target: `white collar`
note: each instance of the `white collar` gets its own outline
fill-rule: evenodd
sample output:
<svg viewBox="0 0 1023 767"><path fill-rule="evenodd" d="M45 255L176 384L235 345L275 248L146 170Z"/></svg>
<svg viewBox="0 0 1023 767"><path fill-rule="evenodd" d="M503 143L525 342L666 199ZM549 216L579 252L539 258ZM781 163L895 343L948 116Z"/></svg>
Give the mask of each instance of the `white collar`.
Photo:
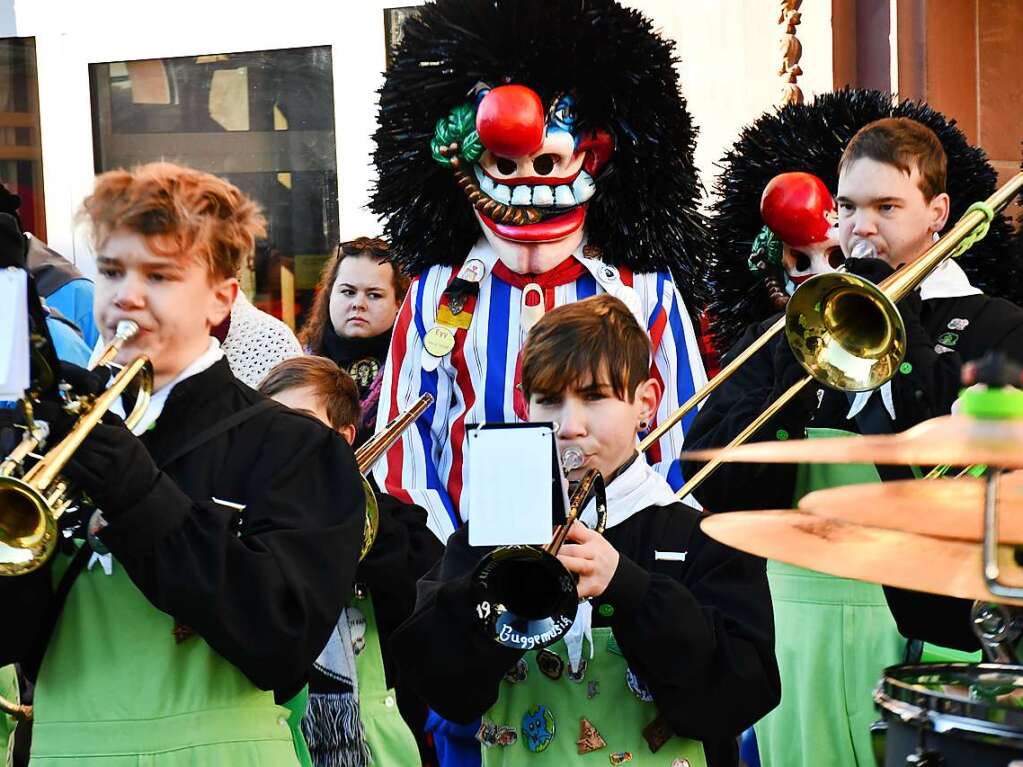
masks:
<svg viewBox="0 0 1023 767"><path fill-rule="evenodd" d="M153 425L161 413L172 390L179 383L208 369L224 356L219 342L216 338L210 337L207 349L198 357L178 374L175 378L153 393L144 415L133 430L133 434L140 435ZM123 418L125 414L120 400L111 407L111 411ZM97 345L97 350L102 350L104 344L101 338ZM99 351L94 350L93 357L98 357Z"/></svg>
<svg viewBox="0 0 1023 767"><path fill-rule="evenodd" d="M652 506L668 506L679 500L665 479L646 463L644 456L640 455L619 475L606 487L608 515L606 528L611 528L623 522L635 514ZM592 500L583 512L582 519L588 526L593 527L596 521L595 504Z"/></svg>
<svg viewBox="0 0 1023 767"><path fill-rule="evenodd" d="M940 266L932 271L920 284L921 299L926 300L942 298L955 298L981 294L981 290L971 284L966 274L954 259L949 258Z"/></svg>

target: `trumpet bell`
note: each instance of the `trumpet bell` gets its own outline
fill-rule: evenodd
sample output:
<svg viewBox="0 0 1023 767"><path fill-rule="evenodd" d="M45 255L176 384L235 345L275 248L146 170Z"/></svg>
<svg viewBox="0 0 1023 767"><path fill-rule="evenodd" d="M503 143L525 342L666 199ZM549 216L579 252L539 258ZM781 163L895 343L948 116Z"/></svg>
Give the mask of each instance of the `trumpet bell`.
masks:
<svg viewBox="0 0 1023 767"><path fill-rule="evenodd" d="M556 557L540 546L505 546L488 553L476 567L472 580L477 619L485 633L504 646L520 650L538 649L554 643L568 632L574 621L579 601L575 579Z"/></svg>
<svg viewBox="0 0 1023 767"><path fill-rule="evenodd" d="M842 272L816 275L801 285L791 298L786 309L785 333L797 360L808 373L818 381L832 388L848 392L868 391L880 387L895 375L906 351L905 327L895 304L874 284L856 275Z"/></svg>
<svg viewBox="0 0 1023 767"><path fill-rule="evenodd" d="M42 565L55 549L57 540L57 522L49 512L49 504L35 488L12 477L0 477L0 576L13 576L28 573Z"/></svg>

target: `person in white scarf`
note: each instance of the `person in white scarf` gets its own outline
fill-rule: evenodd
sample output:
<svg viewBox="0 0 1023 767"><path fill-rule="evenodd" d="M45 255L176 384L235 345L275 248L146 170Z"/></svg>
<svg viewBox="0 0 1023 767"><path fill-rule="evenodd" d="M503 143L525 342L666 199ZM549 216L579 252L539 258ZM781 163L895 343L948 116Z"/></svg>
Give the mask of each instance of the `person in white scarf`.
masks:
<svg viewBox="0 0 1023 767"><path fill-rule="evenodd" d="M421 756L430 757L423 738L416 738L425 725L425 706L400 686L395 694L394 672L385 643L395 627L410 614L414 604L416 580L440 558L443 546L427 528L425 510L376 491L379 513L379 525L374 544L360 564L357 574L357 595L341 613L330 639L316 660L309 676L309 703L301 724L314 767L365 767L371 764L419 765ZM331 359L305 355L278 363L259 384L259 391L286 406L312 416L339 433L350 445L354 442L361 414L358 384Z"/></svg>

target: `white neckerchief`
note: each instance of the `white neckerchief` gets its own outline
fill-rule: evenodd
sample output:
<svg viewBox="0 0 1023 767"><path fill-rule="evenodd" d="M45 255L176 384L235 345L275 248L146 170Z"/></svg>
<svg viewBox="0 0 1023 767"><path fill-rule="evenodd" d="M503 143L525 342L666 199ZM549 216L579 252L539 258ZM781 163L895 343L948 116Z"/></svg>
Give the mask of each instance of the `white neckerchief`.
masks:
<svg viewBox="0 0 1023 767"><path fill-rule="evenodd" d="M153 394L142 418L132 431L137 436L141 435L154 424L160 415L173 388L179 383L208 369L224 356L218 340L211 337L207 349L171 381ZM112 575L113 559L111 553L101 554L94 552L90 558L87 569L91 570L98 562L107 576ZM122 402L118 399L109 410L123 418L125 414ZM100 338L90 361L91 366L99 356L106 344Z"/></svg>
<svg viewBox="0 0 1023 767"><path fill-rule="evenodd" d="M653 506L668 506L677 502L677 498L667 481L650 466L642 455L635 458L630 466L606 487L607 505L607 518L606 529L616 526L637 513ZM593 658L592 624L592 604L588 599L580 603L572 626L564 638L572 671L577 672L580 664L584 638L590 644L590 658ZM590 527L594 527L596 522L595 501L590 501L580 518Z"/></svg>
<svg viewBox="0 0 1023 767"><path fill-rule="evenodd" d="M209 368L224 356L217 339L210 336L208 348L172 380L153 393L148 406L142 418L133 430L134 435L139 436L147 430L154 424L161 413L172 390L178 383L202 372ZM90 360L90 364L95 363L106 343L100 338ZM109 410L123 418L125 414L122 403L119 399Z"/></svg>
<svg viewBox="0 0 1023 767"><path fill-rule="evenodd" d="M628 519L636 513L652 506L666 506L676 503L678 499L666 480L645 461L643 456L637 456L625 471L618 475L606 488L607 504L607 529L614 527ZM596 523L595 501L591 499L580 518L592 529Z"/></svg>
<svg viewBox="0 0 1023 767"><path fill-rule="evenodd" d="M945 298L956 298L981 294L981 290L971 284L966 274L954 259L947 259L944 263L929 274L920 284L921 300L927 300ZM892 419L896 418L891 383L890 380L877 389L856 393L846 417L849 421L861 412L875 391L880 391L883 405Z"/></svg>

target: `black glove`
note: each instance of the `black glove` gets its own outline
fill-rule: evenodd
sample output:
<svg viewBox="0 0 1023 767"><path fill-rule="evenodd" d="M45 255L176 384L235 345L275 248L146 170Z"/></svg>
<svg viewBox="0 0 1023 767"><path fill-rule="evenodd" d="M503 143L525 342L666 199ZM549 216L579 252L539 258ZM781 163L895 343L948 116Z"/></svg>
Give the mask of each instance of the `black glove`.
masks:
<svg viewBox="0 0 1023 767"><path fill-rule="evenodd" d="M63 473L78 489L86 493L110 521L139 502L152 488L161 473L144 446L122 423L103 423L96 425L65 467Z"/></svg>
<svg viewBox="0 0 1023 767"><path fill-rule="evenodd" d="M102 367L90 370L61 360L60 365L60 379L71 385L73 393L78 396L90 395L97 396L106 389L111 376L110 368Z"/></svg>
<svg viewBox="0 0 1023 767"><path fill-rule="evenodd" d="M847 271L869 280L874 284L878 284L896 271L888 262L878 258L851 258L846 260L845 265ZM912 319L918 321L922 305L922 300L918 289L912 291L897 303L897 307L907 323Z"/></svg>
<svg viewBox="0 0 1023 767"><path fill-rule="evenodd" d="M844 264L847 272L865 278L876 285L895 272L889 263L879 258L848 258Z"/></svg>

